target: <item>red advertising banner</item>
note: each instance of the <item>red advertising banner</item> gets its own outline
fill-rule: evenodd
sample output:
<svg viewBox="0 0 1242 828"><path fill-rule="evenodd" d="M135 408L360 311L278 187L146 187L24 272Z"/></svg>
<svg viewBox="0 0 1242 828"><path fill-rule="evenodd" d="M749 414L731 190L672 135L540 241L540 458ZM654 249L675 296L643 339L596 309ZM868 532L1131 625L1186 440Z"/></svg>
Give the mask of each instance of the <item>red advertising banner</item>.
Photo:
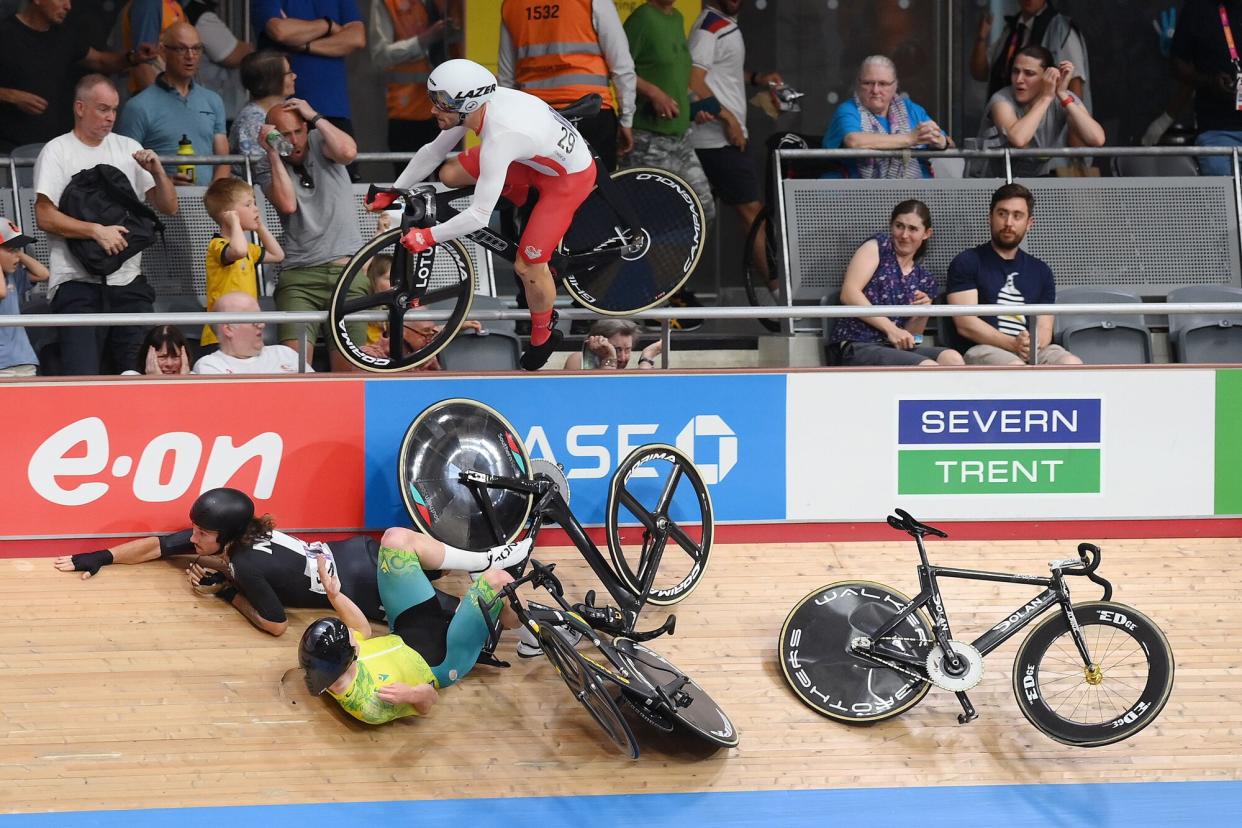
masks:
<svg viewBox="0 0 1242 828"><path fill-rule="evenodd" d="M4 492L0 514L0 537L137 535L185 528L190 505L202 491L227 484L253 495L259 513L270 512L283 527L353 528L364 525L364 381L240 381L219 379L208 382L128 382L7 387L0 390L0 433L6 434L2 456Z"/></svg>

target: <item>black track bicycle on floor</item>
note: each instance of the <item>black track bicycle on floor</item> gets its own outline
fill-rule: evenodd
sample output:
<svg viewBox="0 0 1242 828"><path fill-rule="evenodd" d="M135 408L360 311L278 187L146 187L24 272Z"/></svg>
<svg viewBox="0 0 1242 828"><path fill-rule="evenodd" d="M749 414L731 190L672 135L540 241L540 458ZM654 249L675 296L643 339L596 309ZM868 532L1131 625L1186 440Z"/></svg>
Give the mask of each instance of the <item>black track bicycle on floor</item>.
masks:
<svg viewBox="0 0 1242 828"><path fill-rule="evenodd" d="M616 605L598 605L592 589L581 602L569 605L551 568L535 562L505 595L574 693L619 748L636 758L638 749L633 733L617 712L617 700L661 731L678 725L720 746L735 746L738 736L731 722L699 686L643 642L675 631L675 615L648 632L635 629L645 605L667 606L685 599L704 576L712 545L714 520L709 492L693 462L675 447L660 444L637 447L619 466L610 483L605 525L611 565L569 508L569 483L561 469L548 461L530 459L513 426L494 408L460 397L433 404L413 419L399 450L399 486L408 511L419 528L447 544L477 550L512 541L521 535L535 539L547 522L558 523L592 569ZM523 609L513 590L524 582L544 587L557 606L532 604ZM557 630L582 632L587 645L599 651L598 658L577 652ZM503 666L493 655L494 637L483 660Z"/></svg>
<svg viewBox="0 0 1242 828"><path fill-rule="evenodd" d="M403 212L400 225L375 237L354 254L337 279L329 306L329 330L332 341L350 363L369 372L392 373L408 370L432 358L450 342L469 315L476 288L475 266L464 243L456 239L442 242L419 254L410 253L399 241L411 227L430 227L457 215L474 191L474 186L438 192L431 184L405 189L371 186L368 201L377 193L396 194ZM587 308L604 315L628 315L659 306L680 289L695 271L703 249L706 231L703 209L693 189L674 173L655 168L635 167L608 174L595 155L596 187L577 210L562 243L548 264L569 294ZM350 331L346 317L355 312L386 309L388 356L374 355ZM404 340L401 327L407 310L440 310L449 316L424 346L412 348ZM494 255L513 263L518 255L519 238L509 232L485 227L465 236ZM390 289L372 294L367 272L373 261L380 255L391 256ZM570 122L598 109L598 98L560 112Z"/></svg>
<svg viewBox="0 0 1242 828"><path fill-rule="evenodd" d="M944 538L947 533L918 521L899 508L887 523L913 537L919 552L919 593L913 600L886 585L868 581L840 581L815 590L800 601L786 619L780 639L781 667L798 697L825 716L846 723L874 723L901 714L922 700L932 685L955 692L963 710L958 722L965 723L978 716L967 695L983 676L983 658L1048 610L1061 610L1037 625L1019 646L1013 667L1013 690L1022 713L1038 729L1056 741L1085 748L1126 740L1154 721L1167 702L1174 683L1174 658L1161 628L1135 608L1111 601L1112 585L1097 574L1103 552L1090 543L1079 544L1077 558L1050 562L1050 577L960 569L930 565L923 540L928 535ZM937 580L951 578L1040 586L1044 590L970 643L954 639ZM1104 589L1102 600L1072 603L1067 577L1084 576Z"/></svg>

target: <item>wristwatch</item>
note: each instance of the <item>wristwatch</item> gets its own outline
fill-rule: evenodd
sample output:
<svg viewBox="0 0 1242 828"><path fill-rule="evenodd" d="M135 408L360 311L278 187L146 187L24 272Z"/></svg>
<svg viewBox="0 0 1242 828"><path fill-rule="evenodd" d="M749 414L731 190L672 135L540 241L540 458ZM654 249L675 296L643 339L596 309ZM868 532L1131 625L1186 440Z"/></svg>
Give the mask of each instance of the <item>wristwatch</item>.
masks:
<svg viewBox="0 0 1242 828"><path fill-rule="evenodd" d="M653 360L644 356L640 356L638 363L639 365L646 364L650 365L654 367L655 364Z"/></svg>
<svg viewBox="0 0 1242 828"><path fill-rule="evenodd" d="M321 113L316 113L307 123L308 129L315 129L318 123L323 117Z"/></svg>

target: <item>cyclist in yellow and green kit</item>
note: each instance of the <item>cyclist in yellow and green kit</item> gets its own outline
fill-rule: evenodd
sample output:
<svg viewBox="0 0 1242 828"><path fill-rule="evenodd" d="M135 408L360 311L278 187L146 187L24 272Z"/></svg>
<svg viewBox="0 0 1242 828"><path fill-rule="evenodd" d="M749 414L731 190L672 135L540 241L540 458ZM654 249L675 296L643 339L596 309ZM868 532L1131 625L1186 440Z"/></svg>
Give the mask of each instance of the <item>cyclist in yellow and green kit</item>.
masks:
<svg viewBox="0 0 1242 828"><path fill-rule="evenodd" d="M438 697L438 691L459 681L473 668L487 640L490 628L479 601L494 601L490 614L506 628L516 627L519 619L504 602L495 601L497 590L514 579L503 569L519 563L529 555L530 540L493 550L492 567L479 574L454 611L449 614L441 604L423 570L446 568L444 544L427 543L427 537L403 528L387 529L380 542L377 576L380 595L388 619L389 634L373 637L366 615L341 589L340 581L326 556L318 557L319 575L327 596L340 618L320 618L306 629L299 646L299 660L306 673L306 685L312 694L328 693L353 717L369 724L380 724L405 716L426 715Z"/></svg>

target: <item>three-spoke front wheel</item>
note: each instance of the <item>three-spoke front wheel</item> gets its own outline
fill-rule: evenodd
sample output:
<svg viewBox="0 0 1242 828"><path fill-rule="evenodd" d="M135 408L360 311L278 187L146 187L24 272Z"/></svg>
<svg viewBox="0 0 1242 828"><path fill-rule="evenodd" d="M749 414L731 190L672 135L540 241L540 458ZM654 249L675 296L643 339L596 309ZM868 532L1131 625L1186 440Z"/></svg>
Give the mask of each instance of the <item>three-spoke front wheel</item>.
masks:
<svg viewBox="0 0 1242 828"><path fill-rule="evenodd" d="M475 283L474 267L465 247L457 239L441 243L423 254L412 255L400 245L401 228L394 228L377 236L359 250L345 266L334 287L329 308L329 335L336 348L356 367L376 373L395 373L408 370L430 360L451 341L468 315L473 299ZM450 314L447 320L436 322L434 335L406 335L405 314L408 309L439 310ZM347 320L348 315L369 310L383 310L389 316L384 324ZM386 266L390 268L389 289L374 290L374 279ZM431 326L419 325L424 331Z"/></svg>
<svg viewBox="0 0 1242 828"><path fill-rule="evenodd" d="M658 606L671 605L685 598L696 586L705 572L712 544L714 523L711 500L706 485L691 459L678 449L670 445L654 444L637 448L621 463L611 481L605 519L608 548L617 573L628 588L640 596L649 584L648 602Z"/></svg>

